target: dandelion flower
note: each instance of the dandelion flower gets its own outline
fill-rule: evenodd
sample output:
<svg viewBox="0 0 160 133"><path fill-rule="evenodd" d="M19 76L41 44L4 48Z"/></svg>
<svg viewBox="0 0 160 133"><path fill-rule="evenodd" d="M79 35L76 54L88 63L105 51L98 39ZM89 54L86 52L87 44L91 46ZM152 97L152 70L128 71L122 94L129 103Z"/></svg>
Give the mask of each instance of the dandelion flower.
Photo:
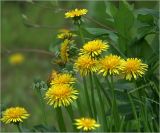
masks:
<svg viewBox="0 0 160 133"><path fill-rule="evenodd" d="M20 64L24 61L24 57L23 54L19 53L15 53L15 54L10 55L9 60L10 64L15 65Z"/></svg>
<svg viewBox="0 0 160 133"><path fill-rule="evenodd" d="M147 64L141 63L143 62L139 59L135 58L129 58L125 61L123 61L122 66L122 72L124 75L126 79L127 80L131 80L133 76L134 79L137 79L138 76L142 77L142 75L144 75L147 70L148 66Z"/></svg>
<svg viewBox="0 0 160 133"><path fill-rule="evenodd" d="M105 42L104 42L101 40L92 40L94 41L90 41L85 44L84 45L82 49L80 49L80 54L88 54L89 56L94 57L99 55L104 51L106 51L109 47L109 45Z"/></svg>
<svg viewBox="0 0 160 133"><path fill-rule="evenodd" d="M60 33L57 35L57 39L58 38L63 40L68 39L68 40L73 39L71 38L76 36L76 34L71 33L69 30L63 29L61 31L60 29Z"/></svg>
<svg viewBox="0 0 160 133"><path fill-rule="evenodd" d="M61 45L60 51L61 59L66 63L68 61L69 53L68 54L69 50L69 45L70 41L67 39L65 39L63 43Z"/></svg>
<svg viewBox="0 0 160 133"><path fill-rule="evenodd" d="M97 124L95 120L91 118L81 118L79 119L75 119L76 123L75 121L75 125L77 126L77 129L82 129L83 131L87 131L94 130L99 127L100 127L100 124Z"/></svg>
<svg viewBox="0 0 160 133"><path fill-rule="evenodd" d="M93 59L87 55L82 55L79 57L78 58L75 62L74 66L77 71L79 71L82 76L86 76L89 72L96 72L97 70L97 61Z"/></svg>
<svg viewBox="0 0 160 133"><path fill-rule="evenodd" d="M63 84L61 85L54 85L50 88L49 89L46 93L45 95L45 99L49 100L48 101L47 103L55 108L63 106L67 106L71 104L72 102L78 98L78 91L71 86L67 84Z"/></svg>
<svg viewBox="0 0 160 133"><path fill-rule="evenodd" d="M88 11L87 9L77 9L76 7L76 9L69 11L65 13L65 18L75 18L80 17L86 14Z"/></svg>
<svg viewBox="0 0 160 133"><path fill-rule="evenodd" d="M75 79L76 80L71 74L57 74L55 78L51 81L51 85L60 85L67 84L71 84L75 83Z"/></svg>
<svg viewBox="0 0 160 133"><path fill-rule="evenodd" d="M13 107L6 109L2 114L3 118L2 116L1 121L5 123L6 124L10 123L14 123L23 122L23 119L27 119L29 116L28 112L23 108L21 107Z"/></svg>
<svg viewBox="0 0 160 133"><path fill-rule="evenodd" d="M119 74L120 73L122 60L119 56L115 55L110 55L105 57L101 59L100 60L98 64L99 72L99 73L103 73L103 76L106 76L109 72L110 75L114 74L112 75Z"/></svg>

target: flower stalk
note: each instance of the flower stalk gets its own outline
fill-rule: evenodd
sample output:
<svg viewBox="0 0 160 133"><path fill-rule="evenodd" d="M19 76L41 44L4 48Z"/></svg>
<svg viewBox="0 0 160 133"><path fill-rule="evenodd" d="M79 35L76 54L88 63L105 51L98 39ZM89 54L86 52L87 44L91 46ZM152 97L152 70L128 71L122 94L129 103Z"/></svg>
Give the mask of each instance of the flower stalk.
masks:
<svg viewBox="0 0 160 133"><path fill-rule="evenodd" d="M136 110L135 106L131 97L131 94L127 93L129 100L130 101L133 113L136 120L138 122L137 127L138 132L140 132L140 122L139 122Z"/></svg>
<svg viewBox="0 0 160 133"><path fill-rule="evenodd" d="M42 111L44 124L47 125L47 120L46 115L45 106L42 94L40 89L38 87L37 89L37 93L40 101L41 111Z"/></svg>
<svg viewBox="0 0 160 133"><path fill-rule="evenodd" d="M19 121L18 123L16 123L17 128L19 132L22 132Z"/></svg>
<svg viewBox="0 0 160 133"><path fill-rule="evenodd" d="M63 108L60 107L56 108L57 119L60 131L61 132L66 132L67 131L65 125L64 119L63 118L62 109Z"/></svg>
<svg viewBox="0 0 160 133"><path fill-rule="evenodd" d="M95 94L94 90L93 81L92 73L90 73L89 76L91 89L91 96L93 109L93 113L95 120L97 117L96 105L95 100Z"/></svg>
<svg viewBox="0 0 160 133"><path fill-rule="evenodd" d="M80 23L78 24L76 24L80 37L83 44L85 43L84 37L82 31L82 27Z"/></svg>
<svg viewBox="0 0 160 133"><path fill-rule="evenodd" d="M118 111L116 99L115 95L114 84L113 79L113 75L110 76L110 82L107 76L107 81L111 90L113 100L112 103L112 115L114 122L116 131L120 130L119 129L120 117Z"/></svg>
<svg viewBox="0 0 160 133"><path fill-rule="evenodd" d="M107 120L106 121L106 117L105 113L106 115L104 103L102 97L100 90L100 87L97 81L96 75L93 75L96 87L95 86L98 96L101 107L100 105L101 109L101 111L103 124L102 125L104 129L104 131L107 131L108 127Z"/></svg>
<svg viewBox="0 0 160 133"><path fill-rule="evenodd" d="M83 79L84 89L86 100L87 105L90 117L94 117L93 116L92 110L89 98L88 90L87 86L86 79L84 76Z"/></svg>

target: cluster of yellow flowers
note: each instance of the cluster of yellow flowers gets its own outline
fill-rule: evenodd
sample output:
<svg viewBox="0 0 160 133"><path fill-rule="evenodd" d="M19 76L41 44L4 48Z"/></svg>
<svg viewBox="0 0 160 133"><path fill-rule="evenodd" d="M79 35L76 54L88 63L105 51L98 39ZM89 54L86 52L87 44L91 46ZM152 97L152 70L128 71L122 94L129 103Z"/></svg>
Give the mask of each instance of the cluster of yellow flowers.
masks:
<svg viewBox="0 0 160 133"><path fill-rule="evenodd" d="M62 74L57 74L52 80L50 84L51 84L51 86L48 90L45 95L45 99L47 99L49 105L53 105L54 107L55 108L63 106L67 106L71 104L71 103L79 97L77 97L78 93L78 90L77 90L71 85L76 82L75 81L76 79L71 76L73 75L69 74L65 74L64 72L64 74L60 73Z"/></svg>
<svg viewBox="0 0 160 133"><path fill-rule="evenodd" d="M55 108L63 106L69 106L72 102L78 98L78 90L74 89L72 85L73 84L75 83L76 79L70 74L61 73L59 74L54 71L53 72L52 76L54 75L51 80L50 82L51 86L48 90L45 95L45 99L49 100L48 101L47 103ZM91 118L82 118L78 119L75 119L75 125L79 126L76 128L80 129L84 129L82 130L86 131L90 130L95 129L95 128L100 126L101 125L97 124L95 120Z"/></svg>
<svg viewBox="0 0 160 133"><path fill-rule="evenodd" d="M109 43L98 39L95 40L92 40L84 44L79 53L78 57L75 61L74 66L74 70L80 73L81 76L85 76L91 73L95 72L104 76L111 75L121 75L127 80L136 79L143 76L147 70L148 65L143 63L140 59L134 58L123 59L119 56L110 54L110 55L103 56L103 53L109 49ZM67 73L59 73L54 70L51 75L49 80L50 88L46 91L45 95L45 99L46 99L48 104L56 108L63 106L65 107L71 105L78 97L79 91L72 86L76 80L71 74ZM23 119L27 119L29 116L28 112L24 108L18 107L12 107L7 109L3 113L3 117L0 119L5 123L16 123L23 122ZM72 38L76 35L67 30L62 29L56 37L63 40L61 44L60 53L61 60L66 63L69 57L69 46L72 41ZM75 120L75 124L77 127L77 129L82 129L83 131L87 131L95 129L101 126L93 119L87 117L83 117ZM76 9L65 13L65 17L68 18L79 19L88 12L86 9ZM13 63L19 63L24 59L20 55L16 55L9 60Z"/></svg>
<svg viewBox="0 0 160 133"><path fill-rule="evenodd" d="M74 65L76 70L79 71L82 76L86 76L89 72L94 72L103 73L103 76L112 75L121 75L127 79L125 80L131 80L132 78L137 79L139 75L141 78L145 73L147 71L148 65L143 63L142 62L140 59L134 58L129 58L126 60L125 60L120 57L116 55L113 55L111 54L104 57L100 57L102 56L102 52L107 50L109 47L108 43L104 42L101 40L94 40L86 43L84 45L82 49L80 49L80 51L78 59L76 60Z"/></svg>

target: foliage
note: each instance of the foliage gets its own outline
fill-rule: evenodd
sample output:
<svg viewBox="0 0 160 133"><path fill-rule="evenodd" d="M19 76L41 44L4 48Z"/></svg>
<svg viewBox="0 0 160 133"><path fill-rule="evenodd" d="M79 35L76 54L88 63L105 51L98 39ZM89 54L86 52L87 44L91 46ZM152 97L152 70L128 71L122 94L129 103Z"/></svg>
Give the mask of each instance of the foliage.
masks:
<svg viewBox="0 0 160 133"><path fill-rule="evenodd" d="M52 65L51 69L55 70L59 73L69 73L77 78L76 82L73 86L79 89L79 99L67 107L58 107L58 109L48 108L44 99L45 94L51 86L50 81L52 77L43 81L39 80L36 80L33 85L33 92L35 92L39 101L39 105L42 115L43 123L39 122L31 127L27 129L24 124L21 131L44 132L71 131L78 131L73 123L75 118L82 117L93 117L101 126L94 131L100 132L159 132L159 86L158 84L159 80L158 73L159 61L158 63L159 55L159 45L158 38L159 34L158 15L158 11L147 8L142 8L136 9L133 4L125 1L113 2L106 2L99 2L99 4L103 4L101 13L105 16L103 22L101 17L93 18L88 15L73 19L74 23L70 23L70 31L77 35L73 38L68 38L72 40L68 42L62 52L67 52L67 61L64 62L61 58L61 48L64 41L56 37L49 47L49 51L54 56L51 61ZM110 54L111 53L119 56L126 60L128 58L137 58L142 60L146 64L148 64L148 70L146 74L136 80L127 81L119 76L109 76L103 77L87 70L87 76L82 75L82 77L75 71L74 62L80 56L78 54L84 43L96 39L100 39L104 41L107 41L110 47L108 51L103 52L101 56ZM47 117L52 117L47 114L47 110L53 110L53 118L57 120L52 124L47 121ZM37 28L36 25L32 25L29 19L23 14L23 18L24 23L32 27ZM54 9L61 11L61 2L58 2ZM72 22L72 20L66 19L64 21ZM36 114L36 112L32 112L31 116ZM98 56L93 59L100 58L100 56ZM82 81L83 79L84 86L82 86ZM77 19L81 20L76 23ZM55 74L53 78L57 78ZM88 10L90 12L89 7Z"/></svg>

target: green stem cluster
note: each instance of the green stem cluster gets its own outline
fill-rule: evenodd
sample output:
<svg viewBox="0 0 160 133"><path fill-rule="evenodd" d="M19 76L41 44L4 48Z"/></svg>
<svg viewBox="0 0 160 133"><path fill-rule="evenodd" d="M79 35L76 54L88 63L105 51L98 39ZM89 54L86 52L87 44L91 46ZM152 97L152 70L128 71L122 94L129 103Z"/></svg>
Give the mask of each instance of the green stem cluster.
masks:
<svg viewBox="0 0 160 133"><path fill-rule="evenodd" d="M40 102L41 109L42 111L44 124L47 125L47 120L46 116L45 105L41 91L38 87L37 89L37 92Z"/></svg>
<svg viewBox="0 0 160 133"><path fill-rule="evenodd" d="M89 98L89 95L87 87L86 78L84 76L83 78L84 89L86 100L86 101L89 112L90 117L94 117L93 116L91 105Z"/></svg>
<svg viewBox="0 0 160 133"><path fill-rule="evenodd" d="M60 107L59 106L56 110L57 117L59 128L61 132L66 132L67 131L65 125L65 123L63 117L62 108Z"/></svg>
<svg viewBox="0 0 160 133"><path fill-rule="evenodd" d="M107 76L107 82L111 90L112 94L112 99L113 97L112 104L112 110L111 108L112 112L112 116L113 118L116 131L118 131L120 128L120 118L118 110L118 108L115 95L115 91L113 79L113 77L111 74L110 78L110 82Z"/></svg>
<svg viewBox="0 0 160 133"><path fill-rule="evenodd" d="M16 124L19 132L22 132L22 130L20 126L20 123L18 123Z"/></svg>

